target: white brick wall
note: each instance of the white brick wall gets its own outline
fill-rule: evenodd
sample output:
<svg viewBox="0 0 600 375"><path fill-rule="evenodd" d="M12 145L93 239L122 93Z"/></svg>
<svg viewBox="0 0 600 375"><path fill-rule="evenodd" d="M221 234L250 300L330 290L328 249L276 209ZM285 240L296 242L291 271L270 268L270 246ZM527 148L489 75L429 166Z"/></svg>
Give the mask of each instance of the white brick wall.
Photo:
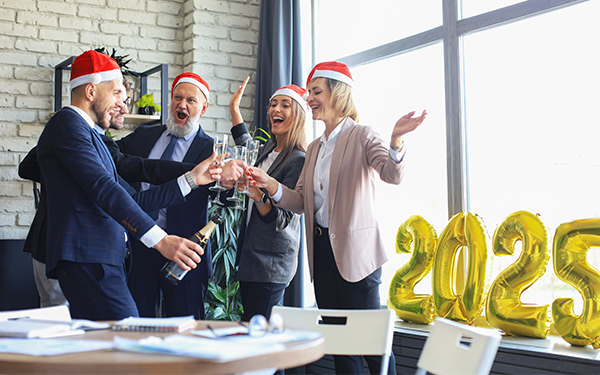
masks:
<svg viewBox="0 0 600 375"><path fill-rule="evenodd" d="M18 164L36 143L48 115L54 111L54 66L68 58L89 49L104 46L110 49L116 48L118 54L129 54L132 61L128 66L137 71L143 71L162 63L169 63L169 85L180 72L191 70L203 76L209 83L211 90L211 105L201 123L207 133L228 132L230 126L228 104L229 97L247 75L253 77L242 102L243 113L251 120L258 34L258 21L260 0L108 0L101 2L94 0L2 0L0 4L0 112L0 239L25 239L34 213L32 182L18 178ZM159 97L160 83L157 75L149 78L149 90ZM62 83L63 105L68 103L68 70ZM132 131L134 127L127 127L115 135L121 137Z"/></svg>

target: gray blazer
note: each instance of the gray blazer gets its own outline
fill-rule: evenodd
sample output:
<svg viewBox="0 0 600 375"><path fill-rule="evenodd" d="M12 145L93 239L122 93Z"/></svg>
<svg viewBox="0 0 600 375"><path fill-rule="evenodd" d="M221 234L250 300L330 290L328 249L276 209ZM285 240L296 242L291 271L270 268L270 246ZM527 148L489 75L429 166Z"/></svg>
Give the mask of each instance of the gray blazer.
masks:
<svg viewBox="0 0 600 375"><path fill-rule="evenodd" d="M239 228L237 257L236 262L239 266L238 275L239 281L254 282L265 282L281 284L288 284L294 276L297 268L301 231L299 215L289 210L274 206L270 212L264 218L254 205L250 213L245 211ZM287 187L294 189L304 165L305 153L295 148L284 162L283 154L277 157L267 172L271 176ZM240 130L245 129L245 125L241 124L231 129L236 144L244 144L251 136L246 132L240 134ZM270 140L260 149L256 164L257 165L275 149L276 143ZM246 226L248 213L251 217L247 227Z"/></svg>

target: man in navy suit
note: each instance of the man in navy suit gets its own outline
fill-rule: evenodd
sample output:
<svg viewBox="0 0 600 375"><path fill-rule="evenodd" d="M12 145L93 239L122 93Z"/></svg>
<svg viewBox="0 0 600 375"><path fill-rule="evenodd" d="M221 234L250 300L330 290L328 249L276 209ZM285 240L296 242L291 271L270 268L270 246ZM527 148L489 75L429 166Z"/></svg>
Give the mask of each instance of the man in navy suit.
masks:
<svg viewBox="0 0 600 375"><path fill-rule="evenodd" d="M209 157L213 151L213 139L205 133L199 123L200 118L205 114L209 104L209 86L199 75L192 73L181 73L173 82L171 96L170 111L166 126L140 126L132 133L117 142L123 153L156 159L160 158L170 141L176 142L172 160L194 163L198 163ZM140 242L133 240L132 245L132 265L129 277L129 286L141 317L156 317L162 291L163 309L166 316L194 315L196 319L204 319L204 303L209 279L212 275L212 260L210 244L206 247L201 262L196 269L188 273L179 285L173 286L158 274L168 260L160 254L154 253L149 256L141 256L148 251ZM205 185L186 196L186 202L155 213L158 224L168 233L188 238L205 225L208 220L208 210L209 190ZM223 175L228 174L227 168L237 168L231 163L227 163L223 170Z"/></svg>
<svg viewBox="0 0 600 375"><path fill-rule="evenodd" d="M69 301L72 317L99 320L114 320L139 314L127 286L123 263L126 254L125 229L147 246L146 253L153 254L152 246L168 259L173 260L184 269L194 269L201 260L203 248L185 238L166 234L138 205L127 190L128 186L118 175L109 151L94 128L94 123L106 128L111 114L122 106L124 89L120 70L116 62L108 56L87 50L73 61L71 76L72 101L70 105L57 112L46 125L39 139L37 154L48 199L48 222L46 271L48 276L58 279L62 290ZM166 206L177 199L164 192L146 197L145 205L150 209ZM173 183L181 186L180 180Z"/></svg>
<svg viewBox="0 0 600 375"><path fill-rule="evenodd" d="M23 248L23 251L31 254L35 281L40 300L40 307L68 304L57 280L46 277L47 204L45 190L42 186L37 209ZM107 146L113 158L119 175L129 183L142 182L147 182L157 185L163 184L176 178L193 169L196 165L189 163L182 163L169 160L152 160L121 153L119 148L113 139L105 134L106 130L96 125L96 129L100 134L102 139ZM41 183L41 173L37 158L37 147L33 147L19 165L19 177ZM124 104L119 112L112 115L110 123L110 129L122 129L124 122L124 116L127 112L127 108Z"/></svg>

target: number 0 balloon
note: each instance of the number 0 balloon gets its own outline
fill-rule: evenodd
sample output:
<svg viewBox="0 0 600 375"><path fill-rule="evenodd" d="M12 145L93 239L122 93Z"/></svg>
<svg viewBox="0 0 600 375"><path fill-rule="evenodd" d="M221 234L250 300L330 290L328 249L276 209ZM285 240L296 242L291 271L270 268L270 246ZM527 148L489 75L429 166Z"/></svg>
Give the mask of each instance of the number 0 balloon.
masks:
<svg viewBox="0 0 600 375"><path fill-rule="evenodd" d="M481 313L485 299L486 281L487 246L485 230L479 218L473 214L460 212L453 217L439 237L434 260L433 277L433 292L436 311L439 316L464 323L471 324L477 316ZM456 270L457 254L461 247L468 249L468 270L463 290L452 291L456 288L457 274Z"/></svg>

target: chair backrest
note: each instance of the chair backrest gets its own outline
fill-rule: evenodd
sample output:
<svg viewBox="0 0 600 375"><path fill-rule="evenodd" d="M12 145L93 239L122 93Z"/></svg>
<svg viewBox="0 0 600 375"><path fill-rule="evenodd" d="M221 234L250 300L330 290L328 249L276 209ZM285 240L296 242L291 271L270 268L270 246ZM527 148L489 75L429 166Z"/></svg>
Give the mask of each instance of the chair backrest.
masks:
<svg viewBox="0 0 600 375"><path fill-rule="evenodd" d="M286 328L310 330L320 332L325 339L325 353L335 355L390 355L393 338L394 314L392 310L341 310L307 309L278 306L274 306L271 313L280 315L283 319ZM326 324L322 323L322 317L346 318L345 324Z"/></svg>
<svg viewBox="0 0 600 375"><path fill-rule="evenodd" d="M476 375L489 374L497 352L501 337L499 332L489 329L474 327L439 317L435 319L434 324L419 359L417 367L436 375L451 375L455 374L468 375ZM461 342L461 340L470 341L470 345Z"/></svg>
<svg viewBox="0 0 600 375"><path fill-rule="evenodd" d="M45 320L62 321L71 321L71 318L68 306L64 305L56 306L42 308L21 310L7 311L0 312L0 321L11 319L22 318L41 319Z"/></svg>

